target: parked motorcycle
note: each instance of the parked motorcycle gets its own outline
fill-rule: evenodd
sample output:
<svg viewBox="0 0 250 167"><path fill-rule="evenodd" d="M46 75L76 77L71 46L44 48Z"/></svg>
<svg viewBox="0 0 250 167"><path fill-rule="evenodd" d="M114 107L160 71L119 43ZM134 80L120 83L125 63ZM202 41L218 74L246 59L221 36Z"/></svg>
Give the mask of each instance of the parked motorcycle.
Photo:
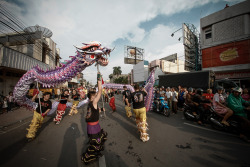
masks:
<svg viewBox="0 0 250 167"><path fill-rule="evenodd" d="M164 97L161 97L158 99L155 98L153 104L153 111L164 115L164 116L169 117L170 115L170 111L167 103L164 99Z"/></svg>

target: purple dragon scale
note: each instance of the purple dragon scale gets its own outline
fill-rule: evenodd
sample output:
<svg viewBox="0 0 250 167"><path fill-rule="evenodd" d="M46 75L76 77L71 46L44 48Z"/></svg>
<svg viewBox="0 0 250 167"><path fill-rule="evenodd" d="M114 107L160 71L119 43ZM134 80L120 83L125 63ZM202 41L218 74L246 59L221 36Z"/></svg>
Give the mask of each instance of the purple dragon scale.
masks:
<svg viewBox="0 0 250 167"><path fill-rule="evenodd" d="M65 82L70 80L87 67L95 63L99 64L102 66L107 66L108 62L107 58L110 54L112 50L106 47L102 47L100 42L95 42L85 43L84 42L84 46L80 47L76 47L77 51L75 56L70 59L66 64L62 64L62 67L57 67L54 69L45 71L37 65L25 73L18 82L15 87L13 92L14 98L17 103L22 106L26 106L28 108L33 110L37 108L38 104L34 102L27 98L26 95L32 83L37 82L46 87L54 87Z"/></svg>

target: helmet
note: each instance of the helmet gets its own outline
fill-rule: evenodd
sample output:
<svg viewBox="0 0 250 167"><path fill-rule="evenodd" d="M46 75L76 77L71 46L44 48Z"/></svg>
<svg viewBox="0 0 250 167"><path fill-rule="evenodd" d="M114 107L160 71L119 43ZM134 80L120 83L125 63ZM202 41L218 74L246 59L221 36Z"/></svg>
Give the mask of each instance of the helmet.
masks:
<svg viewBox="0 0 250 167"><path fill-rule="evenodd" d="M237 92L242 93L242 89L240 87L236 87L232 89L234 90L233 91Z"/></svg>
<svg viewBox="0 0 250 167"><path fill-rule="evenodd" d="M203 89L199 88L196 90L196 92L197 94L202 95L203 93Z"/></svg>
<svg viewBox="0 0 250 167"><path fill-rule="evenodd" d="M158 99L163 100L164 100L164 97L161 97Z"/></svg>
<svg viewBox="0 0 250 167"><path fill-rule="evenodd" d="M218 92L219 90L223 90L224 88L222 86L218 86L217 88Z"/></svg>
<svg viewBox="0 0 250 167"><path fill-rule="evenodd" d="M189 89L188 87L188 92L193 92L193 88L191 86Z"/></svg>

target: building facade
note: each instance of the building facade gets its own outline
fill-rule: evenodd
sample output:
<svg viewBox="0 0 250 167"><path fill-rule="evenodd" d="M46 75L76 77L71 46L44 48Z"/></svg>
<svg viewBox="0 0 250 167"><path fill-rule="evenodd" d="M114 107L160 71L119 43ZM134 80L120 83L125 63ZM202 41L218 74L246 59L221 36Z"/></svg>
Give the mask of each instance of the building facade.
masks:
<svg viewBox="0 0 250 167"><path fill-rule="evenodd" d="M20 32L13 34L0 34L0 94L6 96L8 92L13 91L13 89L20 78L24 74L33 67L37 65L44 69L50 69L54 68L59 65L60 55L60 49L56 48L56 44L51 38L47 36L41 31L36 31L32 32Z"/></svg>
<svg viewBox="0 0 250 167"><path fill-rule="evenodd" d="M222 10L212 14L200 19L201 35L202 63L202 70L213 70L215 73L217 79L222 79L227 78L236 81L237 84L242 87L247 87L247 85L250 85L250 38L250 0L225 8Z"/></svg>

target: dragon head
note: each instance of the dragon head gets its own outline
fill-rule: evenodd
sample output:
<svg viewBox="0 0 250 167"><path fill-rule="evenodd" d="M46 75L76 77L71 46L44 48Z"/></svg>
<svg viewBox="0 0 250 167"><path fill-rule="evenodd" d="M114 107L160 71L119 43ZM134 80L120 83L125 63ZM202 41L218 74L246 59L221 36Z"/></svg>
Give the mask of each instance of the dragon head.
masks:
<svg viewBox="0 0 250 167"><path fill-rule="evenodd" d="M83 43L84 46L80 47L76 47L78 51L78 53L80 53L83 59L89 63L90 64L94 64L92 63L96 62L102 66L107 66L109 62L108 59L108 55L109 57L112 50L106 47L102 47L100 42L94 41L93 42L87 43Z"/></svg>

